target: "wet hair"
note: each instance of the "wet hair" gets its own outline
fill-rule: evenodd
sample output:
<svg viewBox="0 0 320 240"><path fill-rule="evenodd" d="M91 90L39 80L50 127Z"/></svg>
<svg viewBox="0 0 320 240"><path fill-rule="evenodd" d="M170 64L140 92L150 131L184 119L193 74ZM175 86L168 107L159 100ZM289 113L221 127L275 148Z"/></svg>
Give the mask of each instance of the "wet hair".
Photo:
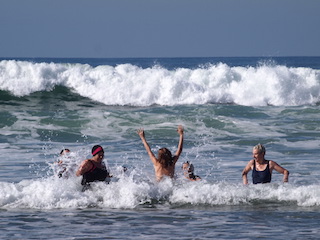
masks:
<svg viewBox="0 0 320 240"><path fill-rule="evenodd" d="M172 153L166 148L162 148L158 150L158 159L157 159L160 164L164 167L167 167L173 165L173 160Z"/></svg>
<svg viewBox="0 0 320 240"><path fill-rule="evenodd" d="M265 154L266 152L266 151L265 147L261 144L260 143L258 144L252 148L259 151L258 152L258 153L262 153Z"/></svg>
<svg viewBox="0 0 320 240"><path fill-rule="evenodd" d="M190 164L189 169L188 171L193 173L194 171L194 165L192 164Z"/></svg>
<svg viewBox="0 0 320 240"><path fill-rule="evenodd" d="M95 145L94 147L93 145L92 152L93 157L94 156L99 153L101 152L105 153L104 152L103 148L99 145Z"/></svg>
<svg viewBox="0 0 320 240"><path fill-rule="evenodd" d="M62 149L60 153L60 155L62 155L67 152L71 152L70 151L69 149Z"/></svg>

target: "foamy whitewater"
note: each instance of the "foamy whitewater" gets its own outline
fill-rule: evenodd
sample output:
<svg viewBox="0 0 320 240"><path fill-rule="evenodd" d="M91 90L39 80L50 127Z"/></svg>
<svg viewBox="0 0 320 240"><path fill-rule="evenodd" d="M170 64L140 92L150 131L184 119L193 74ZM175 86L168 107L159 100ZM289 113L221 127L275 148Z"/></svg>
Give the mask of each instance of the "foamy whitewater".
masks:
<svg viewBox="0 0 320 240"><path fill-rule="evenodd" d="M196 58L150 59L0 59L0 153L2 157L0 172L0 239L9 239L221 239L252 239L261 238L284 239L317 239L319 235L320 205L320 171L319 156L320 124L320 57L282 58ZM176 166L176 176L174 180L167 178L159 183L155 181L153 166L136 132L140 128L144 128L147 140L155 153L161 146L176 152L179 136L175 130L180 123L185 129L185 138L183 152ZM246 186L242 184L241 172L252 156L252 147L259 143L265 144L267 150L266 159L271 159L290 171L289 183L282 183L282 175L274 171L271 184L251 185L251 171L248 176L250 184ZM81 177L76 177L75 172L83 160L90 157L92 145L101 144L105 150L105 162L112 176L109 183L99 182L92 184L92 189L82 192ZM181 168L183 161L189 161L195 165L195 173L203 179L195 182L185 179ZM60 151L66 147L72 151L67 155L59 156ZM57 176L63 169L62 177Z"/></svg>
<svg viewBox="0 0 320 240"><path fill-rule="evenodd" d="M281 106L292 106L310 104L314 104L319 101L320 85L319 87L320 73L318 69L277 65L272 62L267 62L257 66L241 67L237 66L231 67L224 63L208 64L190 69L181 67L170 70L158 65L146 68L130 64L120 64L115 66L105 65L93 67L87 64L71 64L39 63L10 60L0 62L0 80L1 90L9 92L18 97L25 96L38 91L50 91L59 86L66 87L75 93L107 105L150 106L154 104L170 106L187 104L228 103L250 106L264 106L268 105Z"/></svg>

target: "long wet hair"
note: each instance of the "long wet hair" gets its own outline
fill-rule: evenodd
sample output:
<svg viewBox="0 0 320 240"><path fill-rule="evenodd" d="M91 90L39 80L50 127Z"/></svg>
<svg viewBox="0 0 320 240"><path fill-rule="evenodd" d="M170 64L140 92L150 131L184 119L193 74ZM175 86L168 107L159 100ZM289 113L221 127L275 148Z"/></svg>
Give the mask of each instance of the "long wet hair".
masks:
<svg viewBox="0 0 320 240"><path fill-rule="evenodd" d="M173 160L172 153L166 148L162 148L158 150L158 159L157 159L160 164L164 167L172 166L173 164Z"/></svg>

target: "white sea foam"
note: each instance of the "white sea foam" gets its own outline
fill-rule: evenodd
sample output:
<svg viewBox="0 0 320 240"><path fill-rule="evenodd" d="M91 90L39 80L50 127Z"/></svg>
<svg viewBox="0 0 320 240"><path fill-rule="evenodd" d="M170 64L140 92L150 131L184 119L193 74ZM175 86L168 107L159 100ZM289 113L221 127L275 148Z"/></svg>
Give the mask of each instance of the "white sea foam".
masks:
<svg viewBox="0 0 320 240"><path fill-rule="evenodd" d="M204 180L196 182L185 181L181 179L174 182L170 179L157 183L144 179L134 177L135 172L130 174L118 176L117 180L107 184L101 182L92 184L92 190L81 192L80 178L72 177L68 179L57 178L52 176L44 179L24 180L18 183L0 182L0 208L4 209L19 208L44 209L71 208L86 208L91 207L114 208L119 209L123 208L132 209L143 206L150 205L175 204L175 206L183 206L187 204L203 206L235 206L242 205L262 204L266 202L272 202L280 205L285 204L307 207L320 205L320 191L319 185L297 186L289 184L280 185L276 184L254 185L244 186L241 184L232 184L225 182L208 182Z"/></svg>
<svg viewBox="0 0 320 240"><path fill-rule="evenodd" d="M222 63L194 69L182 68L171 70L158 66L150 68L143 68L130 64L121 64L114 67L106 65L94 67L84 64L71 64L37 63L10 60L0 62L0 90L8 91L17 96L25 96L38 91L50 91L57 86L65 86L81 96L109 105L149 106L154 104L165 105L220 103L233 103L241 105L256 106L274 105L279 106L292 106L318 103L320 99L320 70L299 67L295 68L278 65L263 64L256 67L231 67Z"/></svg>

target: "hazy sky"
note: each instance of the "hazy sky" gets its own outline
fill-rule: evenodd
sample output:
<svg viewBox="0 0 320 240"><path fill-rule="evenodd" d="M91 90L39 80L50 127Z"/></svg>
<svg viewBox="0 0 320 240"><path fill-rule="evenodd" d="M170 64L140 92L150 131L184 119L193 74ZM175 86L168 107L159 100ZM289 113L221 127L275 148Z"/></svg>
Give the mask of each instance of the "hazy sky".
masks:
<svg viewBox="0 0 320 240"><path fill-rule="evenodd" d="M209 57L232 56L320 56L320 0L0 0L0 57L144 57Z"/></svg>

